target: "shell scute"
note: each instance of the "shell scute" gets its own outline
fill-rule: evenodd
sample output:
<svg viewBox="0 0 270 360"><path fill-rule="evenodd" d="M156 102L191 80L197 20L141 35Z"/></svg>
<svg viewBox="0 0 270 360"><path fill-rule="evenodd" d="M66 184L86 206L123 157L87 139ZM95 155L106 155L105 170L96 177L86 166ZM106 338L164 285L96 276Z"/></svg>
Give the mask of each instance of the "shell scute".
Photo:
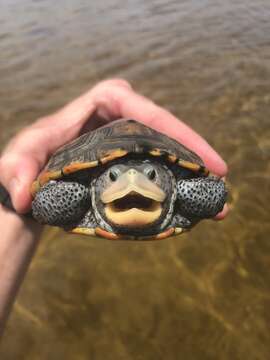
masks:
<svg viewBox="0 0 270 360"><path fill-rule="evenodd" d="M122 119L112 122L105 126L84 134L78 138L59 149L50 159L46 168L39 177L38 180L41 186L50 180L60 178L64 175L76 172L77 171L94 167L106 164L111 161L131 153L138 154L147 154L157 157L163 156L169 163L176 163L180 166L184 167L196 172L206 173L204 164L200 157L175 140L134 120Z"/></svg>

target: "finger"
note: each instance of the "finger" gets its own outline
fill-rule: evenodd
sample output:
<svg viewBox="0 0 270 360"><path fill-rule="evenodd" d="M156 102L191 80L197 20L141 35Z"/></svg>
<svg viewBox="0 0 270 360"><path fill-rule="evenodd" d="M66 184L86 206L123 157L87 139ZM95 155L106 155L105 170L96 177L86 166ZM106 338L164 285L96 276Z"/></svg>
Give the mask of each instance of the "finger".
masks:
<svg viewBox="0 0 270 360"><path fill-rule="evenodd" d="M225 204L222 211L215 216L214 220L222 220L228 215L229 211L229 206L226 204Z"/></svg>
<svg viewBox="0 0 270 360"><path fill-rule="evenodd" d="M176 139L195 152L202 158L207 168L212 172L220 176L224 176L227 172L227 165L223 160L207 142L197 133L173 115L164 109L158 106L148 99L134 92L129 84L122 80L115 79L102 82L88 92L76 99L59 111L48 118L43 119L36 124L35 128L42 130L42 136L34 136L32 142L32 147L36 149L38 144L45 142L42 150L44 155L45 149L47 157L62 145L75 138L79 134L81 129L90 117L96 112L108 121L120 117L133 118L143 123Z"/></svg>
<svg viewBox="0 0 270 360"><path fill-rule="evenodd" d="M225 162L207 142L198 134L188 126L169 112L166 110L158 106L148 99L136 93L130 88L118 87L114 93L103 94L103 97L97 95L97 99L98 107L105 109L104 113L110 113L112 112L126 118L133 118L157 130L166 134L171 137L176 139L199 155L203 160L207 168L212 172L220 176L224 176L227 172L227 166Z"/></svg>
<svg viewBox="0 0 270 360"><path fill-rule="evenodd" d="M18 213L22 213L26 212L30 210L32 198L30 192L30 185L35 178L39 170L39 163L33 158L12 154L1 157L0 163L1 183L6 189L10 194L13 206ZM4 170L8 168L8 171Z"/></svg>
<svg viewBox="0 0 270 360"><path fill-rule="evenodd" d="M26 212L31 207L31 201L30 186L46 163L50 155L54 153L61 146L77 137L85 123L90 119L97 109L92 89L65 106L57 112L49 116L42 118L32 125L22 131L14 138L13 138L5 149L0 159L0 181L10 194L13 205L16 210L21 213ZM129 87L128 83L124 81L115 79L102 82L97 87L103 88L102 92L113 91L118 86Z"/></svg>
<svg viewBox="0 0 270 360"><path fill-rule="evenodd" d="M0 160L0 181L10 194L13 205L16 210L21 213L26 212L31 207L31 201L30 186L46 163L50 155L54 153L58 148L77 137L80 133L81 129L89 120L97 110L94 93L96 88L101 89L100 98L102 98L104 93L113 92L116 87L131 87L126 81L115 79L102 82L91 90L87 92L65 106L54 114L42 118L32 125L22 131L14 138L13 138L5 149ZM114 110L110 107L110 116L113 117ZM91 125L93 129L95 125Z"/></svg>
<svg viewBox="0 0 270 360"><path fill-rule="evenodd" d="M101 82L90 90L77 98L52 115L42 118L33 125L30 128L33 134L31 144L22 144L25 146L30 147L36 151L37 148L42 150L44 159L44 152L46 152L46 157L52 154L60 147L77 137L80 133L82 128L88 123L88 129L95 129L99 124L100 118L97 117L96 114L102 117L108 121L121 117L121 115L115 105L118 101L110 101L114 93L118 94L120 89L129 89L132 87L125 80L119 79L112 79ZM102 100L107 102L106 107L101 106ZM39 145L38 147L37 144L44 144L43 148ZM107 95L111 93L111 97Z"/></svg>

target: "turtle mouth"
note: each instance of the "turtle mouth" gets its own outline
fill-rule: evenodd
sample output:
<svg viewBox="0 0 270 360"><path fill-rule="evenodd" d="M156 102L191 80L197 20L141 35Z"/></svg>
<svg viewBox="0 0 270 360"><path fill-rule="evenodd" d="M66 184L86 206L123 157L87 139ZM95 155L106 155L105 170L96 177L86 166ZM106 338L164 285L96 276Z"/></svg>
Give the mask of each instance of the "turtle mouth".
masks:
<svg viewBox="0 0 270 360"><path fill-rule="evenodd" d="M133 191L128 194L105 205L105 213L107 218L113 223L117 225L131 227L140 227L148 225L152 223L157 220L160 216L162 212L162 203L161 203L150 198L146 197L139 193Z"/></svg>
<svg viewBox="0 0 270 360"><path fill-rule="evenodd" d="M154 200L135 192L131 192L131 193L121 198L114 201L110 204L111 208L112 209L116 212L121 212L129 210L133 208L144 211L155 211L160 205L160 203Z"/></svg>

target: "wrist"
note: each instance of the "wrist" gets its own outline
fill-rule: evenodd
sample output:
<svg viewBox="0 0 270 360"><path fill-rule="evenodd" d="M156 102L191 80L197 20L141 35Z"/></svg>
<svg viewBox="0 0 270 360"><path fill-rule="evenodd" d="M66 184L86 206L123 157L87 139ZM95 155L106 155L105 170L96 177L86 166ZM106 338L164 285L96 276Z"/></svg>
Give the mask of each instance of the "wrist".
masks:
<svg viewBox="0 0 270 360"><path fill-rule="evenodd" d="M5 240L13 238L17 240L26 236L28 237L32 237L34 242L40 233L41 226L33 220L28 217L19 214L12 210L11 210L0 204L0 219L1 237L2 243L4 239Z"/></svg>
<svg viewBox="0 0 270 360"><path fill-rule="evenodd" d="M34 253L42 227L30 219L25 218L7 209L0 205L0 227L1 231L0 244L0 335L2 331L7 317L19 287Z"/></svg>

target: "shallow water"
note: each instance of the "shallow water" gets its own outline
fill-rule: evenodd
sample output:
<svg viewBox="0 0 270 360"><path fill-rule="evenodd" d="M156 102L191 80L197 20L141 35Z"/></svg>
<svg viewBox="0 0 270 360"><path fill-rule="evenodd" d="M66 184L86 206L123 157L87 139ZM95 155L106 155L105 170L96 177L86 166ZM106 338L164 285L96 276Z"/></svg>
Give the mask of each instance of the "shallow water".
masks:
<svg viewBox="0 0 270 360"><path fill-rule="evenodd" d="M228 179L231 195L231 214L225 221L218 223L209 221L200 224L189 234L175 239L152 243L108 242L67 235L57 229L46 229L41 243L17 299L0 350L1 359L219 359L268 359L270 351L270 227L269 223L270 129L270 3L265 0L215 1L211 0L177 1L137 1L107 0L90 5L88 1L58 1L53 4L47 0L10 0L0 3L0 139L2 147L14 133L40 116L50 113L104 78L120 76L129 80L136 89L172 111L202 134L220 153L228 163L230 171Z"/></svg>

